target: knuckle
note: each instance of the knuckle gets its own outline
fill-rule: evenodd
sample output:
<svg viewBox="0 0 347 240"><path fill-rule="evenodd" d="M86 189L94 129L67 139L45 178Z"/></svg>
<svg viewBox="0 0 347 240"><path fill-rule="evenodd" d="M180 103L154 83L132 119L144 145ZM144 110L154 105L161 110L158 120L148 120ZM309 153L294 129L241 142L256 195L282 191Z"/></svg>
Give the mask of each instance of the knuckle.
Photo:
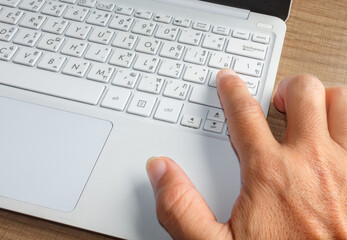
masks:
<svg viewBox="0 0 347 240"><path fill-rule="evenodd" d="M319 79L309 74L301 74L296 76L295 76L290 83L290 85L296 89L301 89L301 91L310 91L308 92L317 91L325 91L324 85L322 83Z"/></svg>
<svg viewBox="0 0 347 240"><path fill-rule="evenodd" d="M177 184L167 189L157 197L157 216L160 223L168 227L180 220L181 217L189 207L193 200L193 196L192 194L194 190L193 188L189 187L185 184Z"/></svg>

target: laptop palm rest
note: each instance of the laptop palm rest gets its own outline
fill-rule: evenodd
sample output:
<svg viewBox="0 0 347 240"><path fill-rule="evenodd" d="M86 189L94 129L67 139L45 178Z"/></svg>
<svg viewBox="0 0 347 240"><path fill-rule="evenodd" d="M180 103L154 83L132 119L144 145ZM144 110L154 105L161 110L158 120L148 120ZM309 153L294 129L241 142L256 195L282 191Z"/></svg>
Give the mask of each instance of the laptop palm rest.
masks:
<svg viewBox="0 0 347 240"><path fill-rule="evenodd" d="M0 97L0 196L42 206L61 211L68 212L74 209L112 128L112 124L107 121L63 111L6 98Z"/></svg>

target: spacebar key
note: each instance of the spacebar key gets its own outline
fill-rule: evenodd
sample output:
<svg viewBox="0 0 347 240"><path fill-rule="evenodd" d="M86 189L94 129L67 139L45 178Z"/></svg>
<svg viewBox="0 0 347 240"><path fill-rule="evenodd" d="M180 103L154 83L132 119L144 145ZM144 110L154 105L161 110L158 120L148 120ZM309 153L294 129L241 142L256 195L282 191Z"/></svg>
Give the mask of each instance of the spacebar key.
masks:
<svg viewBox="0 0 347 240"><path fill-rule="evenodd" d="M189 101L195 103L218 108L222 108L220 102L217 92L216 88L210 88L205 86L203 87L199 86L195 86L193 89L193 90L189 99Z"/></svg>
<svg viewBox="0 0 347 240"><path fill-rule="evenodd" d="M44 71L38 71L37 69L21 68L19 72L14 66L9 65L0 78L0 84L11 86L23 89L41 93L58 97L68 99L93 105L97 104L105 88L105 86L99 83L63 75L50 74ZM16 72L10 70L17 70ZM30 70L37 70L31 72Z"/></svg>

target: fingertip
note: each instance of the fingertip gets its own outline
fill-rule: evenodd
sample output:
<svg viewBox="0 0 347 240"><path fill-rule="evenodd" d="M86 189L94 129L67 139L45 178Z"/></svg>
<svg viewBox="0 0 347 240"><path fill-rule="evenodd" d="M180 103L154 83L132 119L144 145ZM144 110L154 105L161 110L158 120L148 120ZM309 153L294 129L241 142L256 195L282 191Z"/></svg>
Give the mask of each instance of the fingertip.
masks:
<svg viewBox="0 0 347 240"><path fill-rule="evenodd" d="M280 112L285 113L285 110L284 101L280 95L279 91L277 90L275 94L273 99L273 103L276 109Z"/></svg>
<svg viewBox="0 0 347 240"><path fill-rule="evenodd" d="M165 159L161 157L151 157L151 158L147 160L146 166L146 170L151 183L154 191L156 192L156 189L159 181L167 171L167 167Z"/></svg>
<svg viewBox="0 0 347 240"><path fill-rule="evenodd" d="M220 81L220 80L228 76L231 76L238 77L238 74L234 71L232 69L226 68L224 68L220 71L219 72L216 77L216 82L218 86Z"/></svg>
<svg viewBox="0 0 347 240"><path fill-rule="evenodd" d="M289 77L288 78L284 78L279 84L275 94L274 96L273 103L276 109L280 112L285 113L286 111L284 97L289 81L293 78Z"/></svg>

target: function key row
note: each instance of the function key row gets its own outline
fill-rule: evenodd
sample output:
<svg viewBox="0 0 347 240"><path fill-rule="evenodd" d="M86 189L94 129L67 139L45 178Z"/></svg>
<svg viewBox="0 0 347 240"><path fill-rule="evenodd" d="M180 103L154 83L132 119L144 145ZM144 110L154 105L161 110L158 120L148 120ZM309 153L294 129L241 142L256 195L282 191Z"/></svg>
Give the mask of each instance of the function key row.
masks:
<svg viewBox="0 0 347 240"><path fill-rule="evenodd" d="M199 31L208 32L212 29L212 33L228 36L231 34L233 37L248 40L252 34L248 31L236 29L231 31L231 28L218 25L212 27L210 24L202 22L192 22L192 20L184 18L176 18L172 21L173 18L169 15L165 14L154 14L153 12L139 9L135 11L132 7L118 6L112 3L98 2L95 0L60 0L61 3L54 1L48 1L44 8L42 9L42 13L53 16L60 17L67 7L64 3L75 4L77 1L77 6L70 6L64 16L66 19L83 22L89 12L88 8L95 8L104 11L111 12L116 11L114 12L129 16L130 16L134 13L135 17L148 20L153 19L155 21L163 23L171 23L176 26L187 28L191 26L194 29ZM45 2L44 0L23 0L19 7L21 9L34 12L39 12L42 7L44 6ZM110 14L106 14L95 10L90 14L94 15L94 20L89 20L92 25L98 18L97 25L105 26L111 16ZM259 43L268 44L270 40L270 36L265 34L259 34L257 33L253 35L252 40ZM0 5L15 7L22 1L20 0L0 0ZM20 15L14 15L15 19L20 18L21 12L16 13ZM8 23L16 24L14 20ZM123 22L124 18L119 20ZM99 20L101 16L103 20Z"/></svg>

